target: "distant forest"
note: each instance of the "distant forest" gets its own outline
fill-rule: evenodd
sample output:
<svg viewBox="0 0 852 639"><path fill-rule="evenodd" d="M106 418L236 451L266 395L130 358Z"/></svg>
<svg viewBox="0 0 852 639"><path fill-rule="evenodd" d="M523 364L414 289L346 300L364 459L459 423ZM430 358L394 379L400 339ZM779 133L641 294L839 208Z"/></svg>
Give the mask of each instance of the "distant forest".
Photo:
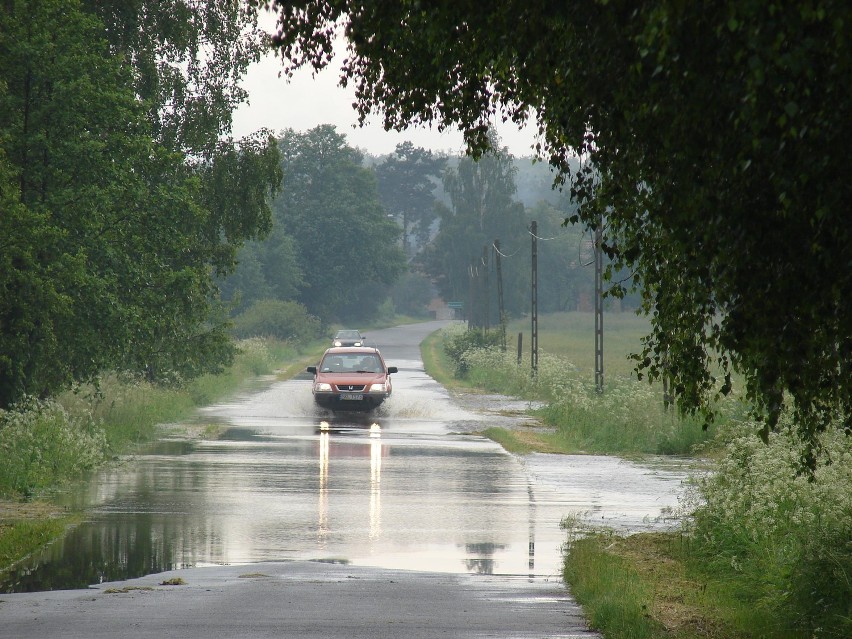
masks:
<svg viewBox="0 0 852 639"><path fill-rule="evenodd" d="M591 310L593 290L591 237L578 225L562 225L577 208L566 193L553 188L554 176L548 165L525 158L512 158L494 137L496 150L475 162L471 158L443 156L405 142L391 154L375 157L349 146L346 137L329 124L306 132L287 131L278 141L282 156L283 184L272 202L273 230L265 239L247 243L240 252L235 272L220 282L224 298L233 303L237 315L263 299L293 300L324 322L365 323L391 311L424 318L433 299L469 304L473 278L477 287L490 273L492 317L497 317L496 264L499 250L506 313L512 318L530 312L532 220L537 222L539 312ZM639 303L631 295L613 302L610 309Z"/></svg>

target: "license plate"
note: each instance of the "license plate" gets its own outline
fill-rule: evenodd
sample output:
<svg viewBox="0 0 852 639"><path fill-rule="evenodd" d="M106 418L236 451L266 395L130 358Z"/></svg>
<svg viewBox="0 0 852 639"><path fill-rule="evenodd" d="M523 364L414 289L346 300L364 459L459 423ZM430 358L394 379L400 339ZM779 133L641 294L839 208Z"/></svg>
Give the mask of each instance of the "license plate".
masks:
<svg viewBox="0 0 852 639"><path fill-rule="evenodd" d="M359 401L363 400L363 394L359 393L341 393L340 398L342 400L352 400Z"/></svg>

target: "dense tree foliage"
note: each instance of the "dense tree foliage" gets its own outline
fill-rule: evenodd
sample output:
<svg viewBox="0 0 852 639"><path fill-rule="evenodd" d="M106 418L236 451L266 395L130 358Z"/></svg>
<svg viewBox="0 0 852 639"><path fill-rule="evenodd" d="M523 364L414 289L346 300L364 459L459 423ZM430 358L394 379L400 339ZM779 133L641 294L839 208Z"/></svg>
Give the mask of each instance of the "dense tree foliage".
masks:
<svg viewBox="0 0 852 639"><path fill-rule="evenodd" d="M519 314L528 308L529 292L529 254L530 238L524 218L524 207L514 199L516 189L514 178L516 170L512 158L504 148L500 149L495 135L493 149L476 161L468 157L461 160L456 168L447 168L444 173L443 185L450 198L451 206L439 205L440 227L437 234L418 259L425 273L431 276L444 300L463 301L470 307L471 278L489 273L494 280L493 243L499 239L506 255L510 253L514 259L505 260L503 268L505 310L510 314ZM498 323L496 308L490 315L492 324ZM496 291L496 279L493 284Z"/></svg>
<svg viewBox="0 0 852 639"><path fill-rule="evenodd" d="M421 147L416 147L409 141L397 145L395 151L376 167L379 192L383 205L402 227L403 250L409 258L428 241L432 225L437 216L435 208L435 192L447 160Z"/></svg>
<svg viewBox="0 0 852 639"><path fill-rule="evenodd" d="M107 40L109 55L132 70L132 86L144 109L154 136L164 146L197 157L207 157L218 154L223 136L231 131L232 111L248 97L239 83L250 63L258 59L266 49L266 39L257 24L257 11L240 0L80 0L82 8L98 17L104 26L103 37Z"/></svg>
<svg viewBox="0 0 852 639"><path fill-rule="evenodd" d="M322 326L319 319L309 314L304 306L298 302L275 299L268 299L255 302L244 312L235 317L233 331L236 336L242 338L247 338L259 336L299 342L304 342L315 339L321 334Z"/></svg>
<svg viewBox="0 0 852 639"><path fill-rule="evenodd" d="M414 317L427 317L429 313L429 304L436 295L430 279L419 272L409 271L401 276L389 291L395 312Z"/></svg>
<svg viewBox="0 0 852 639"><path fill-rule="evenodd" d="M350 43L342 80L355 83L360 112L383 111L387 127L402 128L412 122L458 123L475 153L487 146L486 126L496 116L521 122L535 117L541 132L539 151L555 166L564 170L573 154L584 158L584 168L573 176L573 189L584 201L578 217L590 225L598 224L605 213L606 249L618 265L634 270L653 324L638 366L653 378L669 374L682 409L708 411L716 391L727 392L732 368L745 374L748 394L757 410L767 416L765 437L787 402L794 408L800 428L810 438L838 417L852 429L852 231L848 222L852 197L847 144L852 126L850 102L852 4L841 0L778 2L748 0L690 3L662 0L561 3L512 0L492 4L463 0L454 3L315 1L271 3L281 18L277 45L289 64L327 65L333 39L341 32Z"/></svg>
<svg viewBox="0 0 852 639"><path fill-rule="evenodd" d="M258 301L269 299L284 300L298 299L301 289L305 284L304 274L300 262L296 240L285 232L281 224L276 224L268 236L262 240L248 242L241 249L237 257L237 266L232 273L220 279L219 283L222 299L230 305L232 315L241 313Z"/></svg>
<svg viewBox="0 0 852 639"><path fill-rule="evenodd" d="M323 125L304 133L287 130L279 141L282 157L283 180L281 193L273 202L275 225L294 241L303 276L298 300L313 314L327 321L336 320L369 319L386 298L388 289L405 269L406 260L399 245L400 227L390 218L379 200L374 172L362 166L363 154L347 144L345 138L330 125Z"/></svg>
<svg viewBox="0 0 852 639"><path fill-rule="evenodd" d="M93 379L106 370L130 371L160 380L190 377L219 367L230 358L231 346L222 317L213 313L216 294L213 274L230 270L239 244L269 230L268 195L280 178L276 148L261 136L241 143L216 142L227 117L205 129L206 143L200 144L188 125L165 126L165 112L185 109L180 94L148 100L139 86L146 62L136 49L116 47L109 39L122 37L93 10L111 7L148 16L163 3L96 3L47 1L34 4L21 1L4 2L0 12L0 261L0 406L7 406L25 394L44 396L77 382ZM145 33L160 48L151 50L148 63L165 59L183 47L181 31ZM230 108L230 102L211 100L206 103L215 112ZM178 67L193 68L184 57Z"/></svg>

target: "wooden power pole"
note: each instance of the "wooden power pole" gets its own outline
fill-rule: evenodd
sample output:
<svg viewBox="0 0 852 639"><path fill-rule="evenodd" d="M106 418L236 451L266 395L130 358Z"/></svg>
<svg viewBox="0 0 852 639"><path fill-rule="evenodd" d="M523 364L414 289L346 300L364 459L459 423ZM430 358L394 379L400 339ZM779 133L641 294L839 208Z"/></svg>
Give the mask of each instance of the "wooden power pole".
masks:
<svg viewBox="0 0 852 639"><path fill-rule="evenodd" d="M538 296L537 285L537 222L532 220L530 230L531 238L532 242L531 247L531 350L531 372L533 376L537 375L538 363L538 323L537 300Z"/></svg>
<svg viewBox="0 0 852 639"><path fill-rule="evenodd" d="M496 273L497 285L498 307L498 314L500 329L501 351L506 352L506 318L504 306L503 283L502 277L500 243L499 239L495 239L493 245L494 249Z"/></svg>
<svg viewBox="0 0 852 639"><path fill-rule="evenodd" d="M603 287L602 283L603 271L603 252L602 248L603 228L603 217L600 216L595 231L594 257L595 261L595 299L594 304L595 326L595 384L597 393L602 393L604 389L603 337Z"/></svg>

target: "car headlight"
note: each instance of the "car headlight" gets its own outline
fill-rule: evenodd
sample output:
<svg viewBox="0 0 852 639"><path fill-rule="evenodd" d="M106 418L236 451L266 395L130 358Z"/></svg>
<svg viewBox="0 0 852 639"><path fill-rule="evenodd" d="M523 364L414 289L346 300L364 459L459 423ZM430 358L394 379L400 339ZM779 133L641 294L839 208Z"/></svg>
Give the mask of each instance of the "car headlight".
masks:
<svg viewBox="0 0 852 639"><path fill-rule="evenodd" d="M374 393L382 393L386 392L386 383L376 383L372 384L369 392Z"/></svg>
<svg viewBox="0 0 852 639"><path fill-rule="evenodd" d="M354 346L358 347L362 346L362 343L360 341L356 341L355 343L354 341Z"/></svg>
<svg viewBox="0 0 852 639"><path fill-rule="evenodd" d="M339 347L342 346L342 342L339 340L334 340L333 344L335 347Z"/></svg>
<svg viewBox="0 0 852 639"><path fill-rule="evenodd" d="M327 383L318 383L314 386L314 390L320 392L330 392L332 389L331 385Z"/></svg>

